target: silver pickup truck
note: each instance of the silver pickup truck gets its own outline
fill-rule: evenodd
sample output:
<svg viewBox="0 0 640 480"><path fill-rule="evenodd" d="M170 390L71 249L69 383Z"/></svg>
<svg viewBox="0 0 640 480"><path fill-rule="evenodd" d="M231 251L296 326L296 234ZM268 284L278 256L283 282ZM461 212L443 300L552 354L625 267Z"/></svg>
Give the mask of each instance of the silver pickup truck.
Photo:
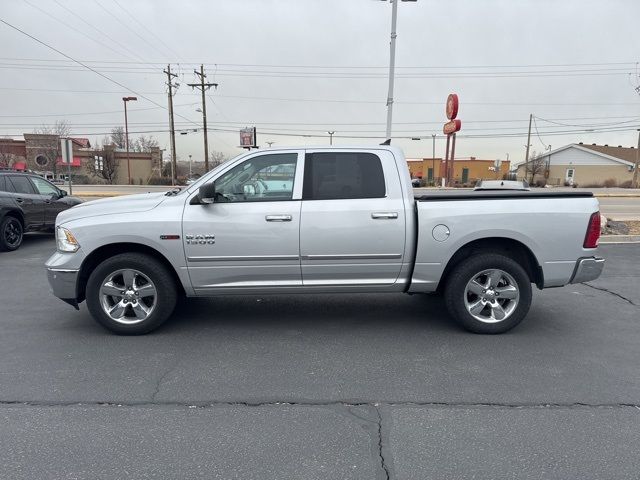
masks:
<svg viewBox="0 0 640 480"><path fill-rule="evenodd" d="M466 191L436 191L415 198L404 156L396 147L380 146L360 148L288 148L253 151L224 163L184 190L136 195L87 202L58 215L56 225L57 250L45 264L53 294L74 306L86 299L89 311L100 324L119 334L143 334L156 328L171 316L179 297L243 294L342 293L368 292L443 293L450 315L468 330L479 333L502 333L512 328L524 318L530 307L533 283L540 289L593 280L600 275L605 261L596 255L600 229L599 205L591 193L494 190Z"/></svg>

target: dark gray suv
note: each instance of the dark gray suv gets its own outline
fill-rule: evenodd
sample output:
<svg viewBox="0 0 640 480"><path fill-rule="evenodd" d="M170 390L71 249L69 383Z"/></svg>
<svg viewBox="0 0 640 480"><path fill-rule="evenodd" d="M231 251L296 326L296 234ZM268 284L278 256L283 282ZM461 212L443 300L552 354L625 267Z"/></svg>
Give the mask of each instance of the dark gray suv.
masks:
<svg viewBox="0 0 640 480"><path fill-rule="evenodd" d="M16 250L21 245L24 233L32 231L53 231L57 214L82 202L78 198L67 196L67 192L65 192L38 175L21 173L12 171L0 171L0 251L7 251Z"/></svg>

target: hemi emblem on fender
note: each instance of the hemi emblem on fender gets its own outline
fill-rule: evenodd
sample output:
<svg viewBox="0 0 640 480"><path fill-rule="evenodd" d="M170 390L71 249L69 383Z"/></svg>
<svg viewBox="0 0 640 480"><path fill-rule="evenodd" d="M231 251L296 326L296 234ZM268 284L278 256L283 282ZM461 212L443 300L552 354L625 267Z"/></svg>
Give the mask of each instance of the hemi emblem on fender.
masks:
<svg viewBox="0 0 640 480"><path fill-rule="evenodd" d="M196 245L215 244L215 235L205 235L197 234L195 235L185 235L186 244L191 245Z"/></svg>
<svg viewBox="0 0 640 480"><path fill-rule="evenodd" d="M180 236L178 235L160 235L160 239L163 240L176 240L180 239Z"/></svg>

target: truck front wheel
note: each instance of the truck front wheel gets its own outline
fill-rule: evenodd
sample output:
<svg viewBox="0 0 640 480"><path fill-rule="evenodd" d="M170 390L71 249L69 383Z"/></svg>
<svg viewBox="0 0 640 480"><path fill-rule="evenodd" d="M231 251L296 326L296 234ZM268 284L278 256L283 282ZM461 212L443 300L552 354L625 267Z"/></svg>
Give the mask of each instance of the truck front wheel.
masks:
<svg viewBox="0 0 640 480"><path fill-rule="evenodd" d="M136 335L148 333L158 327L167 320L174 310L177 298L176 286L172 275L162 263L148 255L137 253L126 253L114 256L100 263L89 276L86 288L87 307L95 320L106 328L117 334Z"/></svg>
<svg viewBox="0 0 640 480"><path fill-rule="evenodd" d="M532 295L531 282L524 268L510 257L494 253L478 253L456 264L447 279L444 293L446 305L450 315L469 331L484 334L496 334L505 332L513 328L523 320L530 307Z"/></svg>

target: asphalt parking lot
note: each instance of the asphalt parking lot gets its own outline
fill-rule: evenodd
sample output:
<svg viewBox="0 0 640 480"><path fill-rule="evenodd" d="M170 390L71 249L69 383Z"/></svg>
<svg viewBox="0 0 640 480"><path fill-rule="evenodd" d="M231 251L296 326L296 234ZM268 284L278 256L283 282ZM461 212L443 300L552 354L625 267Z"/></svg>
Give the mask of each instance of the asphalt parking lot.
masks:
<svg viewBox="0 0 640 480"><path fill-rule="evenodd" d="M50 295L42 264L55 247L50 235L29 235L20 251L0 255L0 478L74 478L367 479L638 478L640 428L640 244L600 247L608 262L603 276L591 284L535 292L532 309L524 324L502 336L479 336L464 332L450 322L438 297L393 295L238 297L198 299L180 307L173 319L153 335L124 338L109 334L91 320L84 304L79 312Z"/></svg>

